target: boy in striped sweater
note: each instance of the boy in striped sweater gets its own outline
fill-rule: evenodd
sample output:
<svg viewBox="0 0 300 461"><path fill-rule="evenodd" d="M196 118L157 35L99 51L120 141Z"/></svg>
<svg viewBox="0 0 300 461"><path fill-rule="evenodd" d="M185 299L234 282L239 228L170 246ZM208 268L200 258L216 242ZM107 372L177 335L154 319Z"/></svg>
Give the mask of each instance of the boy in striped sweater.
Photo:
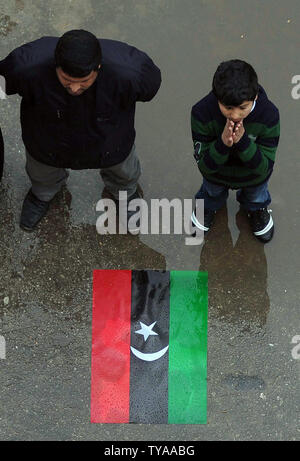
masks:
<svg viewBox="0 0 300 461"><path fill-rule="evenodd" d="M265 243L270 241L274 232L274 225L272 217L268 209L271 199L268 189L268 181L272 173L280 134L279 111L268 98L264 90L258 83L257 75L252 66L242 60L230 60L219 65L213 79L212 90L209 94L193 106L191 119L194 148L194 155L203 178L203 183L195 198L204 199L204 224L199 223L194 210L191 223L206 232L211 228L216 211L224 205L227 199L229 189L237 189L237 199L248 215L252 231L257 238Z"/></svg>

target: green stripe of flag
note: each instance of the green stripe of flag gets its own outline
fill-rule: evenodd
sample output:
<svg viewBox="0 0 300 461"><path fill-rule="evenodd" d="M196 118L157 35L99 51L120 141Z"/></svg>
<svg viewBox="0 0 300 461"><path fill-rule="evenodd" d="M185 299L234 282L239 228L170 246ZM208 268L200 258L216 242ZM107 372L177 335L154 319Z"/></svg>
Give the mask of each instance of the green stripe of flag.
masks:
<svg viewBox="0 0 300 461"><path fill-rule="evenodd" d="M195 271L170 271L170 317L169 340L169 367L168 396L168 422L172 424L206 424L207 392L206 378L207 374L207 306L208 302L207 289L207 273Z"/></svg>

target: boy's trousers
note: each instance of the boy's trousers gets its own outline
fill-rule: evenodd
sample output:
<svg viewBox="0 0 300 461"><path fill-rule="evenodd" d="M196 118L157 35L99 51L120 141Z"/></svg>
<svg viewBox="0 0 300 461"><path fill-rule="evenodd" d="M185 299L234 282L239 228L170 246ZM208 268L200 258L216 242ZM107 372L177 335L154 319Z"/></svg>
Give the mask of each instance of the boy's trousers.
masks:
<svg viewBox="0 0 300 461"><path fill-rule="evenodd" d="M268 188L268 183L265 182L257 186L245 187L238 190L236 194L237 199L245 210L252 211L267 207L271 202L271 197ZM195 198L204 200L204 209L217 210L224 206L228 197L229 186L221 185L212 183L203 178L203 183Z"/></svg>
<svg viewBox="0 0 300 461"><path fill-rule="evenodd" d="M42 201L50 201L66 182L69 175L67 169L54 167L41 163L34 159L26 149L26 171L31 181L33 194ZM128 198L134 194L136 190L138 180L141 174L141 166L135 150L135 145L126 159L122 162L111 167L101 169L100 173L107 189L117 199L120 190L127 191Z"/></svg>

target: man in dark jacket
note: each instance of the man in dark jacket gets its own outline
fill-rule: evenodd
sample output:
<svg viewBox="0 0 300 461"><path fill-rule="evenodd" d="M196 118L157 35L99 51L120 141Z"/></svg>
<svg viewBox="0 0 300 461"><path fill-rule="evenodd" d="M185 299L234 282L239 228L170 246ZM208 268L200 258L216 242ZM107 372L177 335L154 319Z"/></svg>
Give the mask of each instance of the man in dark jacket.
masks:
<svg viewBox="0 0 300 461"><path fill-rule="evenodd" d="M149 101L156 95L161 83L160 71L145 53L127 44L111 40L98 40L92 33L82 30L73 30L64 34L61 38L45 37L15 49L0 63L0 74L6 78L6 91L8 95L17 93L22 97L21 108L22 137L26 150L26 171L33 185L24 200L20 225L25 230L33 230L42 217L46 214L51 200L65 183L68 175L66 169L99 169L107 190L117 201L120 190L126 191L128 199L138 198L137 182L141 172L134 145L135 136L134 121L136 101Z"/></svg>

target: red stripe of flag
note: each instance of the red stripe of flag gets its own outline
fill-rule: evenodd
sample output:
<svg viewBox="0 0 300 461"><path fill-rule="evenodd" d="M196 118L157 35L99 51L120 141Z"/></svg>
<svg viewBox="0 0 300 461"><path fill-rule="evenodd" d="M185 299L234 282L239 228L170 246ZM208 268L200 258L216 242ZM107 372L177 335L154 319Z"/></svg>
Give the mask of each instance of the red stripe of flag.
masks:
<svg viewBox="0 0 300 461"><path fill-rule="evenodd" d="M93 280L93 309L92 332L92 363L91 386L91 423L129 423L129 394L130 372L130 328L131 306L131 271L119 270L95 270Z"/></svg>

